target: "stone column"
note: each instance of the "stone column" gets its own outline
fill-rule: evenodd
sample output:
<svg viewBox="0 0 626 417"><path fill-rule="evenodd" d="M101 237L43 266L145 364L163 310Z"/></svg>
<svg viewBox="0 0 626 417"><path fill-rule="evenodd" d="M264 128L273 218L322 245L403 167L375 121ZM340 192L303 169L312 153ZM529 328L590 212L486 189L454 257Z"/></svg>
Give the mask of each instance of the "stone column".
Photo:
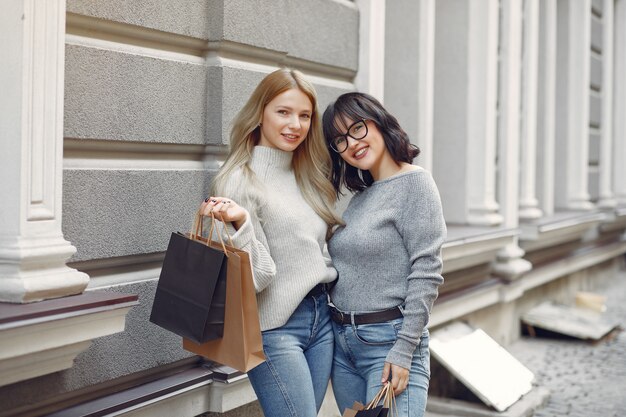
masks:
<svg viewBox="0 0 626 417"><path fill-rule="evenodd" d="M589 114L591 33L591 0L559 0L557 8L558 15L557 30L557 90L558 104L556 108L556 148L559 154L556 160L556 171L555 204L557 208L568 210L588 210L593 208L588 190L589 152Z"/></svg>
<svg viewBox="0 0 626 417"><path fill-rule="evenodd" d="M613 208L618 204L613 195L612 184L612 157L614 137L613 134L613 68L614 6L614 0L603 0L602 23L602 87L601 91L602 95L602 113L600 146L599 163L599 199L597 205L601 208Z"/></svg>
<svg viewBox="0 0 626 417"><path fill-rule="evenodd" d="M519 216L520 220L529 220L538 218L542 215L536 195L535 185L536 181L537 133L538 69L539 44L538 40L539 32L539 0L528 0L524 2L523 36L522 67L522 118L520 155L521 155Z"/></svg>
<svg viewBox="0 0 626 417"><path fill-rule="evenodd" d="M615 53L614 60L614 98L615 98L613 110L613 136L615 140L613 143L613 179L612 184L614 196L620 205L626 205L626 102L626 0L619 0L615 2L614 17L614 49Z"/></svg>
<svg viewBox="0 0 626 417"><path fill-rule="evenodd" d="M519 227L519 197L520 167L518 151L520 147L520 121L522 50L522 29L523 13L522 0L509 0L502 3L502 20L500 46L500 67L499 106L498 159L499 169L498 194L504 226L513 229ZM493 273L509 280L514 280L531 269L531 264L522 258L525 253L518 245L518 238L514 237L513 242L498 252Z"/></svg>
<svg viewBox="0 0 626 417"><path fill-rule="evenodd" d="M433 172L440 188L447 222L475 225L496 225L501 223L502 217L498 212L499 206L495 198L496 125L497 107L498 31L498 0L459 2L436 0L435 73L434 151Z"/></svg>
<svg viewBox="0 0 626 417"><path fill-rule="evenodd" d="M555 158L555 130L556 64L557 44L556 40L557 28L557 5L556 0L540 0L539 5L539 49L537 103L537 140L538 146L536 187L540 202L540 208L545 216L551 216L554 212Z"/></svg>
<svg viewBox="0 0 626 417"><path fill-rule="evenodd" d="M357 90L370 94L378 99L382 103L384 99L385 37L385 16L386 0L355 0L360 12L359 31L359 68L355 83Z"/></svg>
<svg viewBox="0 0 626 417"><path fill-rule="evenodd" d="M3 63L3 93L0 99L0 120L3 150L0 154L0 193L3 197L0 215L0 300L21 303L81 293L89 281L89 276L66 266L66 262L76 250L63 236L61 227L62 209L64 50L65 34L65 0L4 0L0 17L0 53Z"/></svg>
<svg viewBox="0 0 626 417"><path fill-rule="evenodd" d="M411 139L421 150L420 156L416 159L416 163L428 170L432 171L433 145L433 115L435 23L435 0L395 0L387 2L386 12L385 79L385 106L398 120Z"/></svg>

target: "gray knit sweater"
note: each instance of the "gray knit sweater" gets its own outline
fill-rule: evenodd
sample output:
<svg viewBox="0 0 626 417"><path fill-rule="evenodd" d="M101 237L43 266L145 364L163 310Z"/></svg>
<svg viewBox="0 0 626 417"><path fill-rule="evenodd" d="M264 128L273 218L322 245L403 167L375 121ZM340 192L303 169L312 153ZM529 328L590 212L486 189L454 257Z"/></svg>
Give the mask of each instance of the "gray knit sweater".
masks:
<svg viewBox="0 0 626 417"><path fill-rule="evenodd" d="M291 167L292 153L268 147L255 146L250 166L264 188L260 190L261 201L246 208L250 214L244 224L232 237L235 246L251 253L255 288L256 286L261 329L268 330L284 325L306 295L316 284L335 281L337 274L332 266L325 243L327 225L308 204L302 196ZM239 171L228 182L224 195L240 203L244 202L242 195L244 185Z"/></svg>
<svg viewBox="0 0 626 417"><path fill-rule="evenodd" d="M439 194L431 174L420 167L418 170L405 172L376 182L353 197L343 216L346 226L337 230L329 243L329 250L335 267L339 275L337 283L331 292L331 299L337 308L345 312L365 312L378 311L404 305L404 321L396 342L388 354L386 361L410 369L412 358L423 331L428 322L432 306L438 294L438 286L443 283L442 272L441 247L446 235L446 229Z"/></svg>

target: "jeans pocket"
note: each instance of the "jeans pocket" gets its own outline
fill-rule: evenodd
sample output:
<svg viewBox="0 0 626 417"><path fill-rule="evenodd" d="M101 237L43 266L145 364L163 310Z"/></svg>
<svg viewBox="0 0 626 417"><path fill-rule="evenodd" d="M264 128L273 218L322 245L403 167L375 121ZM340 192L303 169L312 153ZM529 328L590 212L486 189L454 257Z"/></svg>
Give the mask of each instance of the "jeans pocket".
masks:
<svg viewBox="0 0 626 417"><path fill-rule="evenodd" d="M392 345L396 341L398 332L402 325L401 319L381 323L365 324L354 326L354 333L356 338L362 343L368 345L373 345L377 346L384 345Z"/></svg>

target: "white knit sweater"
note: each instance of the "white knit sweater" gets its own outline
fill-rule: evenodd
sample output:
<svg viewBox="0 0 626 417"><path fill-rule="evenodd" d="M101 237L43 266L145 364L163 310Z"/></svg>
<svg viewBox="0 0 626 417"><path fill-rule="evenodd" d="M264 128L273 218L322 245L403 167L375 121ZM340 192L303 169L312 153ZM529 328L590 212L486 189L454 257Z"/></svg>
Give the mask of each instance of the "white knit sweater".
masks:
<svg viewBox="0 0 626 417"><path fill-rule="evenodd" d="M332 282L338 276L332 265L325 245L326 224L308 204L302 195L298 186L291 165L293 153L267 147L255 146L250 166L263 186L261 203L246 208L250 215L240 229L233 234L232 238L235 246L251 254L254 282L256 288L261 330L268 330L284 325L308 292L317 284ZM243 185L241 180L242 174L237 172L228 182L223 196L231 198L238 203L243 203Z"/></svg>

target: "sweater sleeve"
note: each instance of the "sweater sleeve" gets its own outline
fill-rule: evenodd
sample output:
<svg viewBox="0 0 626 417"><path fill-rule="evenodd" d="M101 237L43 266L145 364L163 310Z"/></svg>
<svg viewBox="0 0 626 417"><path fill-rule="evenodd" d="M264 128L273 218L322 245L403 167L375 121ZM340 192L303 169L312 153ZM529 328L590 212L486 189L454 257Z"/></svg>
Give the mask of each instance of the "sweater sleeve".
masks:
<svg viewBox="0 0 626 417"><path fill-rule="evenodd" d="M329 244L325 243L322 250L322 256L324 261L327 268L334 268L332 260L328 250L328 245Z"/></svg>
<svg viewBox="0 0 626 417"><path fill-rule="evenodd" d="M249 253L251 258L254 284L257 293L263 291L274 279L276 275L276 265L271 255L265 233L262 225L259 219L258 213L259 207L245 207L248 212L247 217L241 228L236 231L230 222L226 225L234 246ZM239 204L242 204L243 197L240 191L243 187L237 186L236 181L231 181L225 185L224 196L232 199Z"/></svg>
<svg viewBox="0 0 626 417"><path fill-rule="evenodd" d="M433 178L427 171L422 171L411 183L412 189L402 191L407 199L398 218L397 227L401 235L411 263L410 273L407 278L407 296L405 301L403 325L398 334L398 338L387 356L386 361L410 370L414 352L419 342L423 331L428 322L433 304L438 295L438 287L443 283L442 268L441 247L446 237L446 227L439 194Z"/></svg>

